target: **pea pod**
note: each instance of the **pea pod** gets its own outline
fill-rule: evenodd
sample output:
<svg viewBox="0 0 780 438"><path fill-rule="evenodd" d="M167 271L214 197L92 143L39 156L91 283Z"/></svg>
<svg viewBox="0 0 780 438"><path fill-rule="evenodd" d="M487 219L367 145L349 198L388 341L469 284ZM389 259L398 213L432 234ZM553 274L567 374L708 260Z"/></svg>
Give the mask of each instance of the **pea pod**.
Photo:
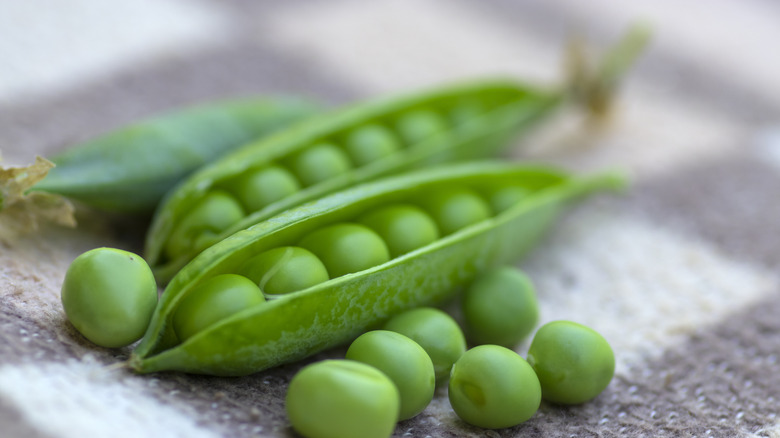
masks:
<svg viewBox="0 0 780 438"><path fill-rule="evenodd" d="M51 160L57 165L32 190L59 194L101 209L121 212L150 213L168 190L194 170L245 143L268 134L292 122L312 115L320 109L312 103L292 98L225 100L178 110L125 127L69 149Z"/></svg>
<svg viewBox="0 0 780 438"><path fill-rule="evenodd" d="M145 255L160 283L165 283L183 266L202 250L228 236L292 207L352 185L413 168L437 163L493 156L508 144L510 139L558 107L564 97L563 91L543 91L512 81L495 80L453 86L358 104L321 116L271 137L248 145L198 172L170 193L156 213L146 239ZM233 199L229 206L221 200L213 201L215 192ZM217 220L209 211L231 211Z"/></svg>
<svg viewBox="0 0 780 438"><path fill-rule="evenodd" d="M614 172L579 178L551 168L482 162L437 167L357 186L297 207L235 234L202 252L175 276L164 291L146 334L131 356L130 365L141 373L169 370L218 375L243 375L302 358L324 349L345 343L397 313L410 308L438 303L450 296L456 288L491 266L513 262L528 251L552 225L555 217L568 202L595 190L622 187L623 179ZM245 274L246 261L277 248L301 245L327 229L353 223L388 205L414 205L429 213L437 192L445 189L462 188L486 199L508 187L522 187L524 195L499 211L491 210L490 215L434 240L361 270L329 277L326 281L279 295L268 295L266 302L241 311L180 342L171 324L180 304L200 285L219 274Z"/></svg>

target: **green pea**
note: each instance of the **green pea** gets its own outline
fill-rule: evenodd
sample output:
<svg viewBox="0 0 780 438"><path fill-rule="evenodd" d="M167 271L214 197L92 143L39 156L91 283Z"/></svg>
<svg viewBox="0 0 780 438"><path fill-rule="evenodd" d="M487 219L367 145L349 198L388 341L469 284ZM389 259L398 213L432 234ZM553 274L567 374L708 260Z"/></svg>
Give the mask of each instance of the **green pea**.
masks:
<svg viewBox="0 0 780 438"><path fill-rule="evenodd" d="M476 344L495 344L510 348L516 346L532 332L538 321L539 312L537 299L533 285L527 276L515 268L509 267L501 267L486 272L478 277L464 292L462 307L467 337Z"/></svg>
<svg viewBox="0 0 780 438"><path fill-rule="evenodd" d="M466 350L466 342L463 334L457 323L450 315L436 308L424 307L406 311L393 317L385 324L384 329L403 334L416 342L427 352L433 363L437 384L444 382L449 376L452 365Z"/></svg>
<svg viewBox="0 0 780 438"><path fill-rule="evenodd" d="M400 401L399 421L411 418L423 411L433 398L435 387L435 379L433 363L424 349L408 337L395 332L384 330L375 330L366 333L357 338L350 346L346 354L346 359L354 360L373 366L381 371L390 378L399 390Z"/></svg>
<svg viewBox="0 0 780 438"><path fill-rule="evenodd" d="M477 193L473 190L465 188L443 188L429 194L426 198L427 208L438 225L442 235L448 235L467 226L491 217L491 209L487 202Z"/></svg>
<svg viewBox="0 0 780 438"><path fill-rule="evenodd" d="M143 258L130 252L111 248L98 248L83 253L74 260L67 270L61 292L61 298L64 310L69 320L82 335L92 342L100 346L112 348L126 346L140 339L143 335L150 321L157 302L157 288L151 270Z"/></svg>
<svg viewBox="0 0 780 438"><path fill-rule="evenodd" d="M174 258L189 251L193 248L197 248L210 240L215 240L221 231L241 220L244 216L243 208L235 198L226 192L219 190L213 190L200 200L175 228L166 245L166 253L169 258Z"/></svg>
<svg viewBox="0 0 780 438"><path fill-rule="evenodd" d="M389 252L385 243L379 235L366 226L353 223L338 223L313 232L301 240L300 246L309 250L320 258L327 269L329 276L333 278L367 269L387 262L390 258Z"/></svg>
<svg viewBox="0 0 780 438"><path fill-rule="evenodd" d="M510 185L508 186L500 187L491 193L488 198L491 207L494 214L498 214L514 206L524 199L528 197L530 192L527 188L516 185Z"/></svg>
<svg viewBox="0 0 780 438"><path fill-rule="evenodd" d="M435 112L430 110L416 110L403 115L396 121L396 128L403 141L407 144L412 144L426 140L436 134L444 131L448 129L447 122L442 116Z"/></svg>
<svg viewBox="0 0 780 438"><path fill-rule="evenodd" d="M433 242L439 238L439 232L436 224L430 216L421 208L408 204L395 204L368 213L362 216L358 221L368 226L378 233L387 244L391 256L396 257L409 252Z"/></svg>
<svg viewBox="0 0 780 438"><path fill-rule="evenodd" d="M270 204L293 194L300 190L300 184L290 171L280 166L273 165L247 172L238 177L231 180L227 183L236 197L249 212L257 211Z"/></svg>
<svg viewBox="0 0 780 438"><path fill-rule="evenodd" d="M615 362L614 354L608 342L598 333L589 327L570 321L553 321L542 326L535 335L528 352L528 361L533 367L541 381L543 398L548 401L563 404L579 404L595 398L608 386L614 374Z"/></svg>
<svg viewBox="0 0 780 438"><path fill-rule="evenodd" d="M497 429L515 426L531 418L538 409L541 402L541 390L539 381L533 369L525 360L512 350L496 345L482 345L469 350L453 365L448 391L450 403L458 416L468 423L482 428Z"/></svg>
<svg viewBox="0 0 780 438"><path fill-rule="evenodd" d="M392 154L401 148L399 141L389 129L383 126L375 124L369 124L358 128L349 133L345 142L345 147L353 161L357 166L361 166L377 160Z"/></svg>
<svg viewBox="0 0 780 438"><path fill-rule="evenodd" d="M266 251L248 260L240 272L257 284L264 293L276 295L289 293L304 289L329 280L328 273L324 265L314 254L307 250L299 247L285 246Z"/></svg>
<svg viewBox="0 0 780 438"><path fill-rule="evenodd" d="M310 186L342 174L351 168L351 164L349 159L345 152L333 144L327 143L320 143L307 148L293 157L290 161L291 168L295 174L304 186Z"/></svg>
<svg viewBox="0 0 780 438"><path fill-rule="evenodd" d="M178 337L182 342L222 320L236 313L256 305L261 304L266 300L257 285L247 278L237 274L222 274L211 278L198 285L186 296L182 300L176 309L173 318L173 328Z"/></svg>
<svg viewBox="0 0 780 438"><path fill-rule="evenodd" d="M398 418L400 400L397 388L385 374L373 367L359 362L344 360L327 360L306 366L294 376L290 383L286 397L286 411L293 428L303 436L309 438L386 438L391 436Z"/></svg>

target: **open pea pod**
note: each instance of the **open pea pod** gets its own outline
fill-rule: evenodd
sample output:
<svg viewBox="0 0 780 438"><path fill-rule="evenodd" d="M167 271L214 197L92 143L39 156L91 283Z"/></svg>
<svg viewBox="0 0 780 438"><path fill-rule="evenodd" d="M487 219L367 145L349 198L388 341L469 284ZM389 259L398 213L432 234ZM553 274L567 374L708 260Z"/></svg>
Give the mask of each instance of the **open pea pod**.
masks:
<svg viewBox="0 0 780 438"><path fill-rule="evenodd" d="M439 303L483 270L494 265L514 262L542 238L560 211L571 201L594 190L621 188L624 178L612 172L583 178L545 167L484 162L436 167L360 185L289 210L238 233L205 250L175 276L164 291L147 332L131 356L130 365L140 373L169 370L218 375L244 375L298 359L348 341L391 316L408 308ZM328 278L307 287L267 296L267 301L233 314L181 341L173 322L181 303L189 300L203 283L225 273L260 278L261 289L268 277L285 268L283 258L264 272L253 271L249 262L279 248L305 247L327 266ZM416 217L429 218L435 232L399 250L394 244L418 232L420 226L403 227L400 233L387 230L395 215L386 213L400 206L418 212ZM383 239L391 255L369 262L375 244L356 243L341 252L333 249L344 243L324 237L346 224ZM364 265L337 273L352 262ZM382 220L374 220L376 215L384 215Z"/></svg>
<svg viewBox="0 0 780 438"><path fill-rule="evenodd" d="M292 127L277 135L248 145L199 171L169 194L157 211L146 238L145 256L160 283L164 284L183 266L202 250L228 236L292 207L340 189L386 175L432 164L494 156L520 132L542 119L564 100L564 92L540 90L515 81L490 80L441 88L357 104L310 120Z"/></svg>
<svg viewBox="0 0 780 438"><path fill-rule="evenodd" d="M179 109L129 125L73 147L51 159L56 165L42 181L36 183L31 190L59 194L99 209L128 213L151 213L165 193L181 180L198 168L250 141L267 135L291 123L313 115L321 111L319 106L305 100L288 97L273 98L249 98L212 102Z"/></svg>

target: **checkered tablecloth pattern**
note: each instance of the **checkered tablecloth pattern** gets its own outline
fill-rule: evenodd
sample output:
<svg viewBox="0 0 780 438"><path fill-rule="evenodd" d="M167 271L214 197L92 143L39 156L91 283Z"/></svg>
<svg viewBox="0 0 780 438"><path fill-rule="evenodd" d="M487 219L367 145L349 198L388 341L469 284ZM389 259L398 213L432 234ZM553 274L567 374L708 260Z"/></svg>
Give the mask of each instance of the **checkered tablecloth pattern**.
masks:
<svg viewBox="0 0 780 438"><path fill-rule="evenodd" d="M520 264L537 284L543 321L568 318L594 327L610 341L617 354L616 376L609 388L593 402L572 408L544 404L532 420L513 428L487 432L462 423L450 409L445 389L439 389L432 404L418 417L398 424L396 437L610 437L615 436L780 437L780 143L780 4L765 0L693 2L597 0L585 3L572 0L540 2L440 0L226 1L144 0L124 2L30 0L0 3L0 149L4 163L21 165L127 123L173 107L209 99L252 94L297 94L335 105L460 79L509 74L543 85L561 82L564 46L573 34L584 35L597 52L616 40L631 23L642 20L654 29L653 41L625 83L609 124L595 129L568 112L516 145L512 158L552 162L580 172L616 167L628 170L633 182L626 194L597 198L567 214L541 246ZM92 347L67 324L58 298L65 270L78 253L102 245L139 250L144 225L121 218L84 216L75 230L46 225L33 234L0 240L0 437L170 436L187 438L293 436L284 412L284 394L290 378L308 361L344 355L338 348L306 361L238 379L169 373L142 377L110 366L128 357L129 349L114 351Z"/></svg>

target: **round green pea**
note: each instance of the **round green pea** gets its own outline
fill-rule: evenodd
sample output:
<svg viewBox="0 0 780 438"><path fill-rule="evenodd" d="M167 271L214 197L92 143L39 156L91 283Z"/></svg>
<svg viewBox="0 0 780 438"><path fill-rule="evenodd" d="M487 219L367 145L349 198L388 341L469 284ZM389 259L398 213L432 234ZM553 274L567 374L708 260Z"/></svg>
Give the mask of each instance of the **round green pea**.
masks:
<svg viewBox="0 0 780 438"><path fill-rule="evenodd" d="M455 320L448 314L438 309L429 307L423 307L406 311L395 316L386 322L384 329L396 332L405 335L417 343L427 352L433 363L437 385L445 382L449 376L453 363L458 360L466 350L466 343L463 333Z"/></svg>
<svg viewBox="0 0 780 438"><path fill-rule="evenodd" d="M306 366L294 376L290 383L286 397L286 411L293 428L304 437L311 438L386 438L391 436L397 422L400 402L398 390L391 380L383 373L370 365L350 360L327 360Z"/></svg>
<svg viewBox="0 0 780 438"><path fill-rule="evenodd" d="M553 403L568 404L580 404L595 398L608 386L614 374L615 362L614 354L608 342L598 333L589 327L570 321L553 321L542 326L534 336L528 352L528 362L532 365L540 380L544 399Z"/></svg>
<svg viewBox="0 0 780 438"><path fill-rule="evenodd" d="M150 321L157 303L157 287L151 270L142 257L126 251L110 248L97 248L79 255L68 268L61 290L61 299L66 316L76 329L87 339L100 346L114 348L129 345L142 337Z"/></svg>
<svg viewBox="0 0 780 438"><path fill-rule="evenodd" d="M310 186L337 176L349 170L352 166L348 156L343 150L332 144L328 143L320 143L307 148L293 157L290 163L293 172L298 178L304 186Z"/></svg>
<svg viewBox="0 0 780 438"><path fill-rule="evenodd" d="M236 197L249 212L257 211L272 203L290 196L300 190L300 184L292 173L283 167L273 165L267 167L250 171L236 178L229 181L228 185Z"/></svg>
<svg viewBox="0 0 780 438"><path fill-rule="evenodd" d="M247 278L237 274L221 274L206 280L184 296L174 312L173 319L173 327L176 334L182 342L224 319L245 309L264 303L265 299L262 293L256 284Z"/></svg>
<svg viewBox="0 0 780 438"><path fill-rule="evenodd" d="M495 344L510 348L516 346L532 332L538 321L539 311L535 290L529 278L517 269L512 267L500 267L481 274L464 292L462 306L466 334L469 340L476 344Z"/></svg>
<svg viewBox="0 0 780 438"><path fill-rule="evenodd" d="M222 231L244 218L244 211L238 200L228 193L221 190L212 190L201 199L174 228L165 247L165 253L169 258L174 259L180 255L188 253L192 249L210 245Z"/></svg>
<svg viewBox="0 0 780 438"><path fill-rule="evenodd" d="M369 124L356 129L348 134L344 145L353 162L358 166L364 165L390 155L401 148L400 143L393 133L386 127L376 124Z"/></svg>
<svg viewBox="0 0 780 438"><path fill-rule="evenodd" d="M533 369L525 360L512 350L496 345L481 345L468 350L453 366L448 389L450 403L457 415L467 423L483 428L496 429L515 426L531 418L538 409L541 402L541 390L539 381Z"/></svg>
<svg viewBox="0 0 780 438"><path fill-rule="evenodd" d="M324 264L330 277L333 278L367 269L386 262L391 258L386 244L378 234L366 226L353 223L338 223L313 232L301 239L300 246L307 249L316 255Z"/></svg>
<svg viewBox="0 0 780 438"><path fill-rule="evenodd" d="M434 111L420 109L403 115L396 121L396 128L399 135L406 144L412 144L426 140L436 134L445 131L448 127L447 122L444 117Z"/></svg>
<svg viewBox="0 0 780 438"><path fill-rule="evenodd" d="M375 330L366 333L357 338L350 346L346 354L346 359L358 361L372 366L380 370L390 378L399 390L400 400L399 421L412 418L424 410L433 398L435 387L435 377L433 364L429 356L421 346L409 338L396 332L384 330Z"/></svg>
<svg viewBox="0 0 780 438"><path fill-rule="evenodd" d="M499 188L491 193L488 198L489 202L494 214L498 214L514 206L526 198L527 198L530 192L527 188L517 185L510 185Z"/></svg>
<svg viewBox="0 0 780 438"><path fill-rule="evenodd" d="M321 261L312 253L304 248L289 246L285 246L266 251L248 260L240 270L240 272L257 284L264 293L273 295L284 294L304 289L326 281L329 279L327 270Z"/></svg>
<svg viewBox="0 0 780 438"><path fill-rule="evenodd" d="M447 235L472 224L485 220L491 216L491 209L487 202L476 192L467 188L448 188L429 193L426 201L427 209L439 227L442 235Z"/></svg>
<svg viewBox="0 0 780 438"><path fill-rule="evenodd" d="M359 222L370 227L380 235L387 244L391 256L396 257L436 241L439 237L438 227L430 215L417 206L406 204L395 204L372 211L359 218Z"/></svg>

